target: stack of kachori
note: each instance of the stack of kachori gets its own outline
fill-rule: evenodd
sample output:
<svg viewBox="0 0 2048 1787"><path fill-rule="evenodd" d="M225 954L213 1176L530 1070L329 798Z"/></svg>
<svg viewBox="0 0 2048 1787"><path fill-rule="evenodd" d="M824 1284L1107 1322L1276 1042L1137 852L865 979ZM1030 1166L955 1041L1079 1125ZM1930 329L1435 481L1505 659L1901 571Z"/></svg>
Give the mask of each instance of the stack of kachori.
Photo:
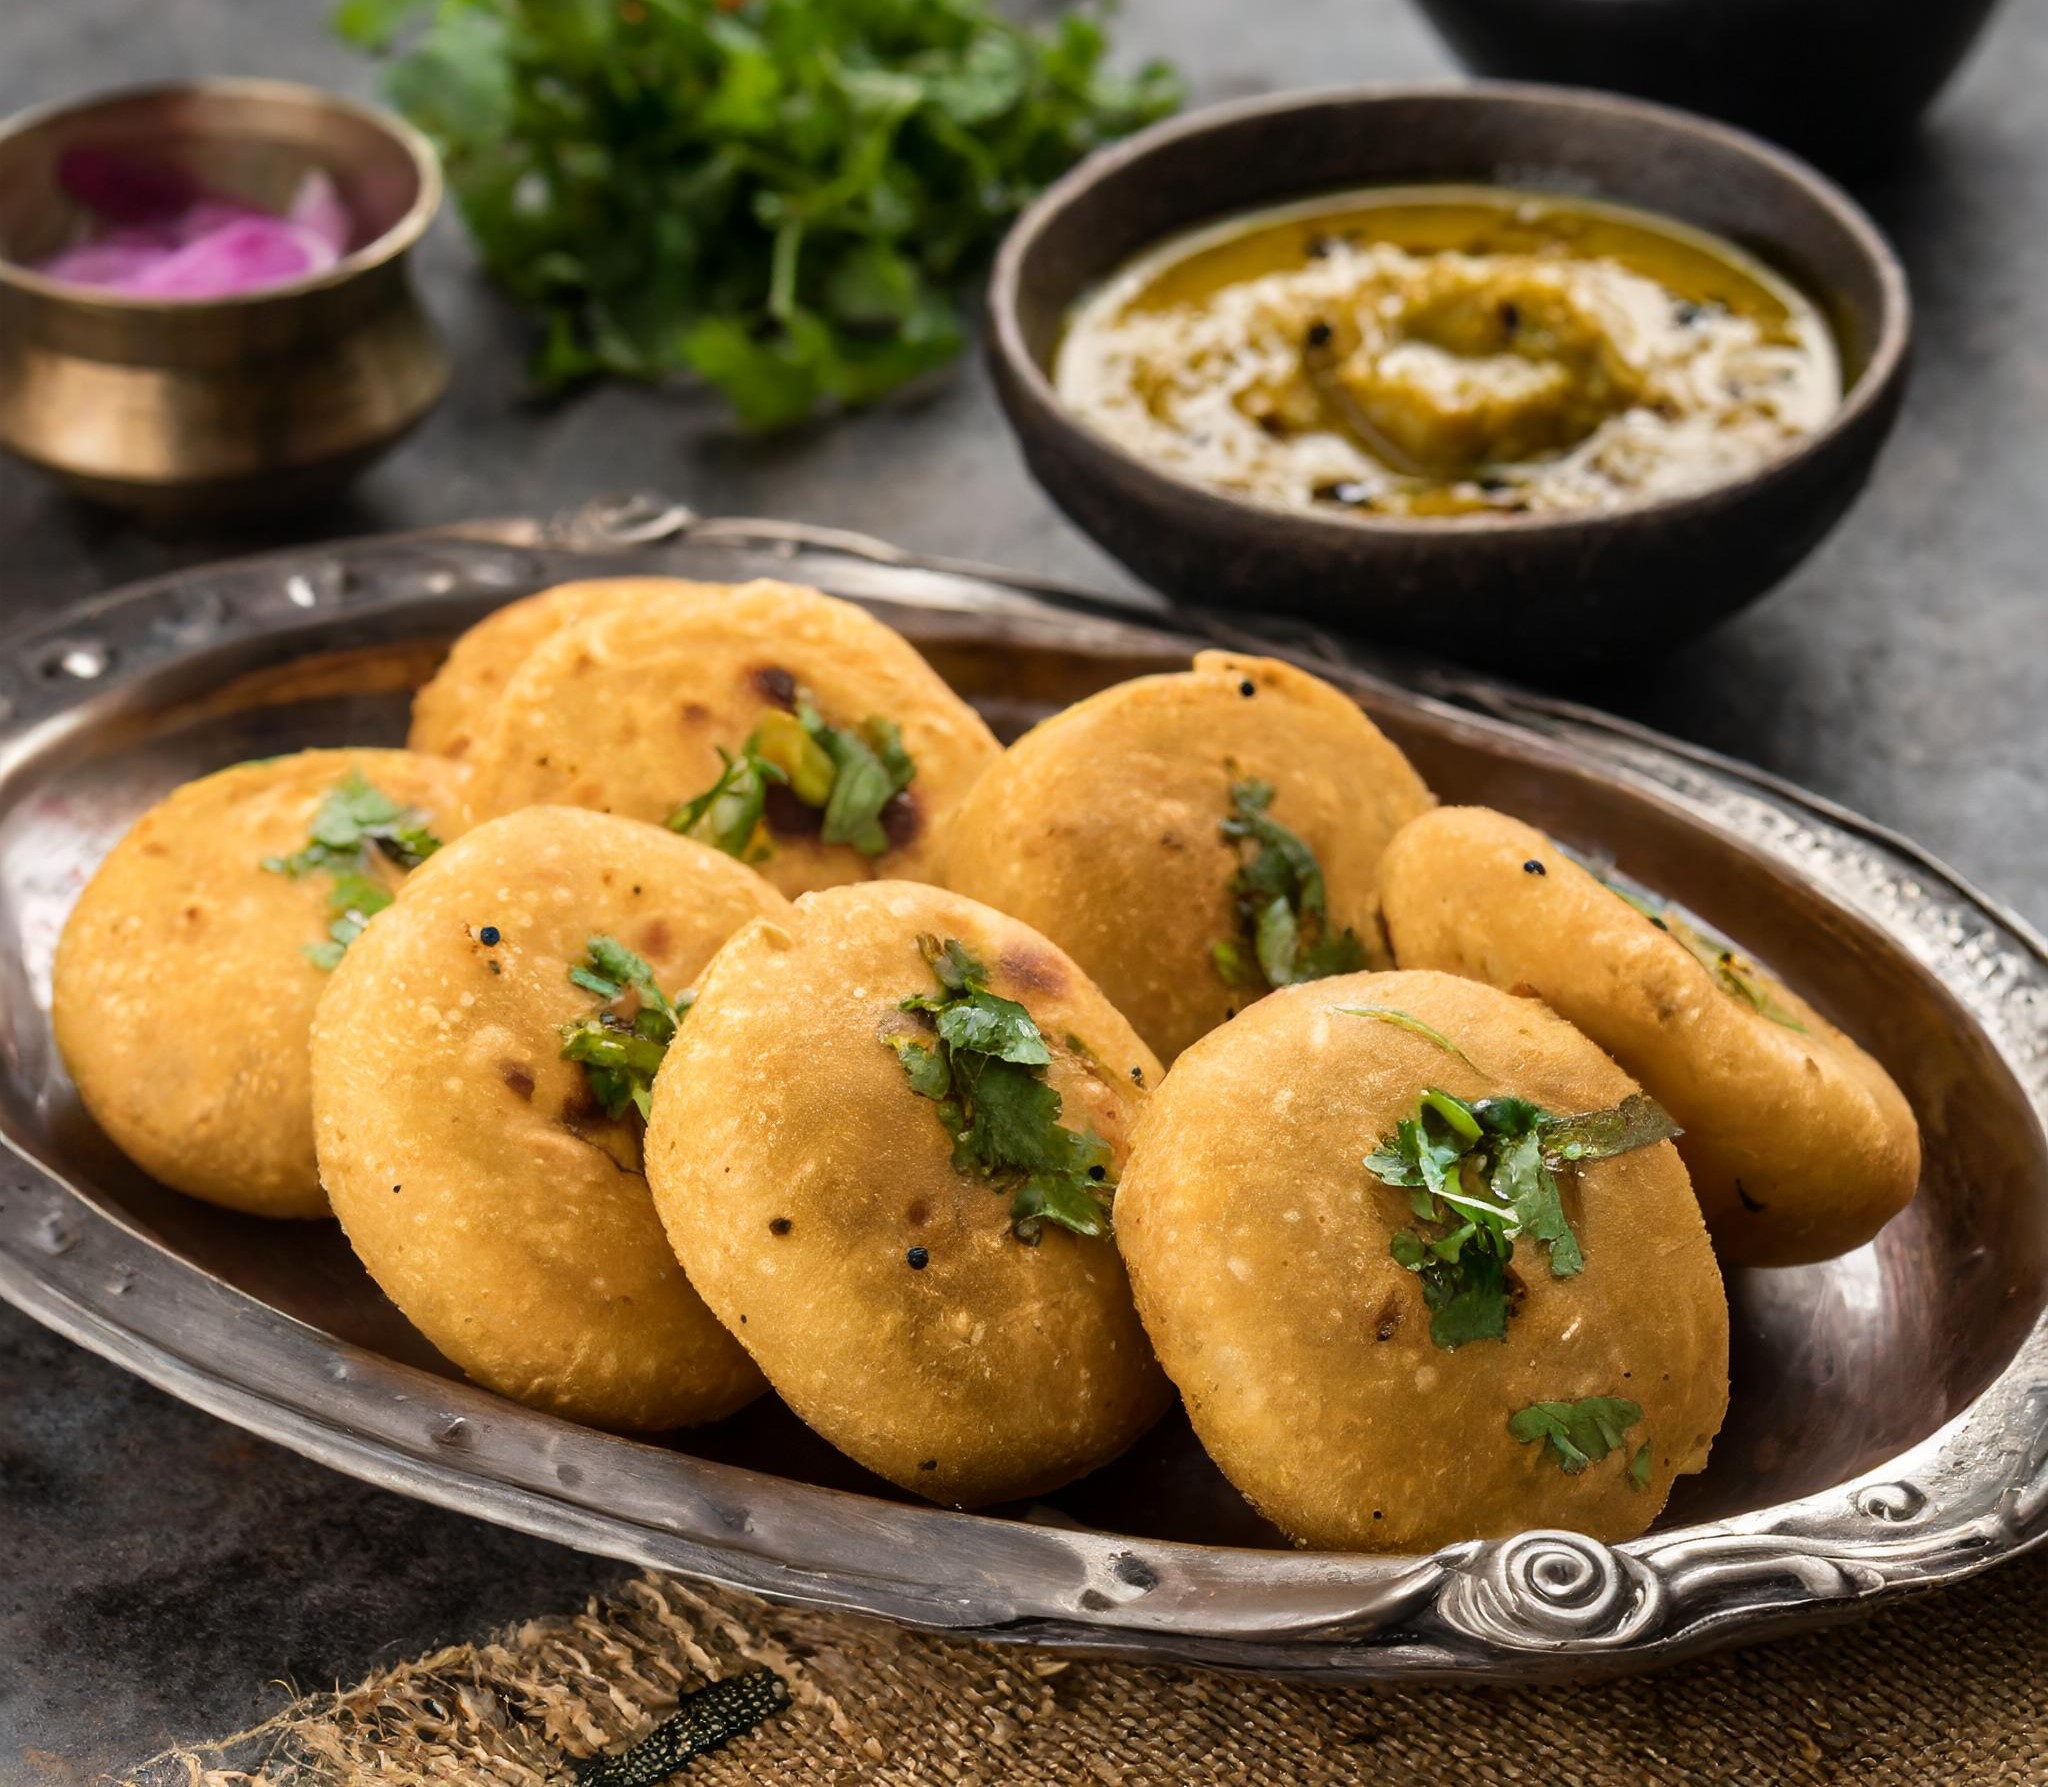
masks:
<svg viewBox="0 0 2048 1787"><path fill-rule="evenodd" d="M1884 1067L1796 992L1668 902L1500 812L1444 805L1348 694L1290 662L1223 652L1113 687L1045 720L1006 749L908 641L863 608L796 585L631 578L566 585L514 602L468 631L417 698L408 750L315 751L226 769L170 793L114 847L73 910L54 963L53 1027L82 1102L113 1142L164 1184L249 1214L338 1218L368 1274L443 1355L490 1390L567 1418L638 1433L719 1421L769 1391L834 1447L899 1489L965 1508L1042 1496L1116 1458L1179 1397L1217 1468L1287 1535L1318 1548L1410 1551L1552 1525L1616 1541L1647 1529L1680 1476L1703 1468L1728 1400L1728 1312L1719 1267L1805 1263L1864 1243L1911 1198L1920 1170L1916 1121Z"/></svg>

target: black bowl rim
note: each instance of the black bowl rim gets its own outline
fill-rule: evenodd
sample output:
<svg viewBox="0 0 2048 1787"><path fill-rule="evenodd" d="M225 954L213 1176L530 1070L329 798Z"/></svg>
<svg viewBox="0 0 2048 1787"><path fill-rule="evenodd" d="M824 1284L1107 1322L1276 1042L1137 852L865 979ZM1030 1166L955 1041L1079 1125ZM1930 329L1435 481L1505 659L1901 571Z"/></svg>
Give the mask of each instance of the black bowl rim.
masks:
<svg viewBox="0 0 2048 1787"><path fill-rule="evenodd" d="M32 106L0 119L0 143L12 143L53 125L136 102L185 95L287 102L348 117L387 137L412 162L418 185L411 204L383 232L346 254L321 273L250 291L197 300L142 297L50 278L0 253L0 282L33 296L79 307L178 316L257 307L337 287L405 255L420 241L444 203L445 183L440 155L429 138L411 123L386 108L309 83L268 77L219 76L141 82L96 90Z"/></svg>
<svg viewBox="0 0 2048 1787"><path fill-rule="evenodd" d="M1804 160L1742 129L1675 108L1591 89L1551 84L1481 80L1369 83L1292 90L1211 105L1176 115L1092 154L1048 188L1021 214L999 247L989 280L987 350L1007 376L1005 413L1018 430L1012 403L1022 402L1171 505L1204 504L1248 522L1291 525L1320 534L1332 547L1364 534L1420 541L1487 540L1509 534L1557 538L1649 520L1702 518L1787 475L1882 413L1908 363L1914 317L1905 269L1874 222L1846 191ZM1024 341L1018 301L1026 264L1052 221L1085 193L1161 148L1250 120L1336 104L1409 102L1417 100L1483 107L1499 101L1550 107L1562 113L1603 113L1672 138L1710 142L1766 169L1819 205L1842 228L1875 273L1880 293L1876 339L1860 372L1825 425L1750 472L1690 493L1586 513L1489 515L1479 524L1463 519L1319 513L1261 501L1159 467L1122 446L1066 406Z"/></svg>

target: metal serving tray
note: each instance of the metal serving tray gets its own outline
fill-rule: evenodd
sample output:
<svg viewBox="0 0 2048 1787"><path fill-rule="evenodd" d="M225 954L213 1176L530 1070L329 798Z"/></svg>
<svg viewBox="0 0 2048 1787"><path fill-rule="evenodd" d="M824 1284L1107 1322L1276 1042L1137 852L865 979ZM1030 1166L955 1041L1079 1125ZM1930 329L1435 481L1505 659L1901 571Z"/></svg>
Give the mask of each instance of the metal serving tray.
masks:
<svg viewBox="0 0 2048 1787"><path fill-rule="evenodd" d="M918 1503L837 1458L771 1398L722 1425L653 1444L600 1433L518 1407L464 1382L384 1302L331 1224L269 1225L177 1197L137 1174L85 1119L53 1051L47 1018L49 958L82 879L137 812L179 781L232 761L304 745L399 741L410 694L455 632L504 600L570 577L660 570L713 581L780 574L871 605L910 636L1004 733L1116 679L1180 662L1205 639L1248 643L1242 624L1103 600L822 530L699 518L639 501L549 522L506 522L297 550L161 578L73 608L0 644L0 1293L30 1315L197 1406L369 1481L574 1546L778 1597L967 1634L1268 1671L1525 1679L1644 1666L1960 1579L2048 1531L2048 1080L2042 940L1907 842L1766 776L1589 712L1441 671L1385 672L1299 629L1259 639L1352 689L1443 797L1507 807L1678 899L1755 952L1875 1050L1909 1093L1924 1127L1927 1161L1918 1199L1873 1245L1823 1267L1731 1274L1735 1395L1708 1472L1684 1482L1657 1531L1618 1547L1551 1530L1397 1559L1294 1551L1229 1491L1176 1415L1117 1463L1042 1503L971 1516Z"/></svg>

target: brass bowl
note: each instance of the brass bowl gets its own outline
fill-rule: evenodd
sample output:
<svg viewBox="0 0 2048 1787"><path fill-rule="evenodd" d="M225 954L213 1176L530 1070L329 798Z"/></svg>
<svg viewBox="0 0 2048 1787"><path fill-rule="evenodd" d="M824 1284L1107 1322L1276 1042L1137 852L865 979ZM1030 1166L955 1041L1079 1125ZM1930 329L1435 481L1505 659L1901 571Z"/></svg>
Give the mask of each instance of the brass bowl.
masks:
<svg viewBox="0 0 2048 1787"><path fill-rule="evenodd" d="M423 419L445 391L451 370L446 348L415 298L404 261L441 204L441 168L429 142L395 117L307 87L266 81L215 80L130 90L22 113L0 127L0 444L83 495L160 520L301 502L336 488ZM28 265L64 247L81 229L81 209L57 184L59 157L84 146L176 162L209 188L282 212L305 172L324 170L357 222L358 241L335 267L316 277L238 297L192 301L130 297L44 278Z"/></svg>

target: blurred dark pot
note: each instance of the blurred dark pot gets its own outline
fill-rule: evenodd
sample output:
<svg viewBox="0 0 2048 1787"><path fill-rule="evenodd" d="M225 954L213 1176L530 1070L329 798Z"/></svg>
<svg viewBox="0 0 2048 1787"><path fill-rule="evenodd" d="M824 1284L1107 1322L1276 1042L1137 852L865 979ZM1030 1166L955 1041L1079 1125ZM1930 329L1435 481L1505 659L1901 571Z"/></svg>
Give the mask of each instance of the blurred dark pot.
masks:
<svg viewBox="0 0 2048 1787"><path fill-rule="evenodd" d="M1416 0L1463 64L1482 74L1606 89L1647 97L1738 123L1839 171L1869 167L1899 148L1967 53L1998 0Z"/></svg>

